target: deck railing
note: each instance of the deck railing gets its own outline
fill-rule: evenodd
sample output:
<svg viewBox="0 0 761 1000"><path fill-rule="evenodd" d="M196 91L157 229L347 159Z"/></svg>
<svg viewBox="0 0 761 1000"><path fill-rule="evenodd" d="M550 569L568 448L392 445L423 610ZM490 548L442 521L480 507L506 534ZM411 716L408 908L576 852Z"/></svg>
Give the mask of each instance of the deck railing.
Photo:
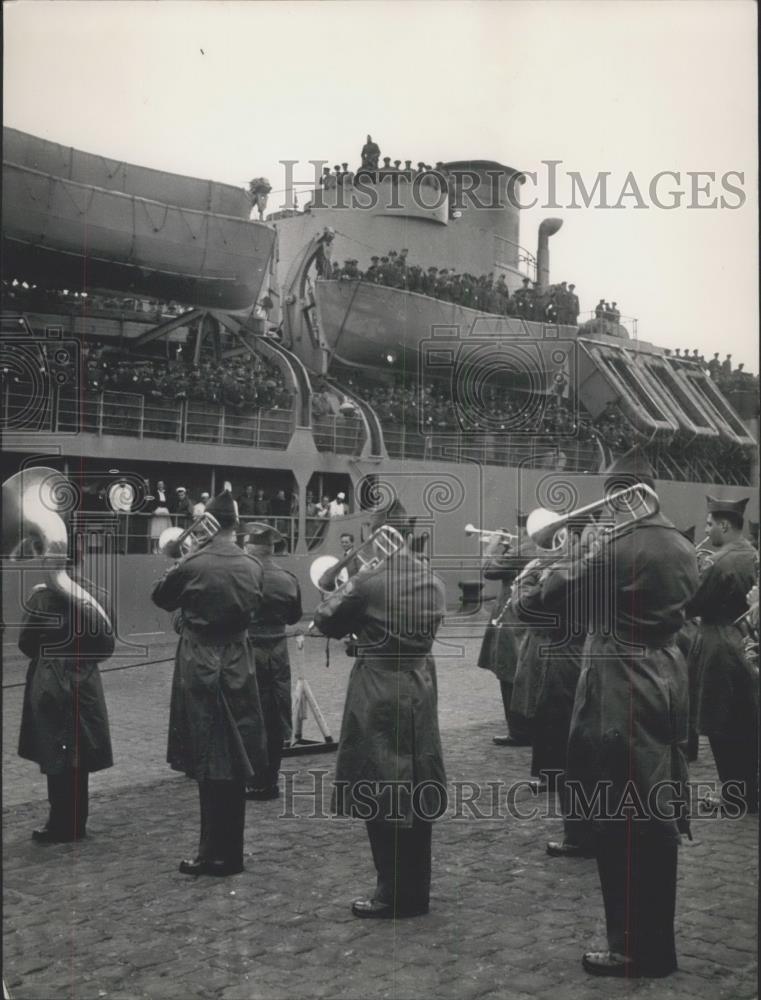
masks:
<svg viewBox="0 0 761 1000"><path fill-rule="evenodd" d="M283 450L287 448L294 430L294 413L290 410L264 410L249 414L240 413L223 406L188 400L162 400L137 394L108 391L80 397L76 392L54 391L48 396L35 400L31 386L10 386L4 396L4 425L7 429L47 431L72 434L77 433L159 439L171 441Z"/></svg>
<svg viewBox="0 0 761 1000"><path fill-rule="evenodd" d="M342 454L356 455L360 453L365 442L366 436L363 422L359 418L333 414L317 417L313 417L312 426L313 437L318 451Z"/></svg>
<svg viewBox="0 0 761 1000"><path fill-rule="evenodd" d="M141 512L122 512L76 511L72 517L70 535L73 545L88 552L104 551L108 548L121 554L149 554L158 552L158 543L161 531L170 526L187 527L193 519L187 515L148 514ZM240 519L238 542L242 545L248 522L266 523L276 528L286 541L282 554L295 552L299 534L299 520L297 516L245 516ZM316 525L314 532L308 521L307 541L317 545L320 528Z"/></svg>
<svg viewBox="0 0 761 1000"><path fill-rule="evenodd" d="M549 436L513 436L502 434L458 434L424 435L403 427L397 429L384 427L384 437L388 454L394 458L462 462L476 461L484 464L556 469L571 472L597 472L600 461L600 453L595 441L556 438Z"/></svg>

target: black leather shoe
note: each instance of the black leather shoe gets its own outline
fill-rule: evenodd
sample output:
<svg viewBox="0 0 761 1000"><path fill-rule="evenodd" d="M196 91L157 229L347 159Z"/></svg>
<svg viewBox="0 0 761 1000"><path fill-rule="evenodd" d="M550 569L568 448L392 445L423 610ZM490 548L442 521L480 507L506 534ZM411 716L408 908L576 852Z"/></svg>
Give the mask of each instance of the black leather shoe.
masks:
<svg viewBox="0 0 761 1000"><path fill-rule="evenodd" d="M273 800L279 798L279 786L275 785L269 787L249 789L246 793L247 800L262 801Z"/></svg>
<svg viewBox="0 0 761 1000"><path fill-rule="evenodd" d="M46 825L32 831L32 838L35 842L42 843L65 843L77 841L85 838L87 834L83 831L77 835L67 835L57 834Z"/></svg>
<svg viewBox="0 0 761 1000"><path fill-rule="evenodd" d="M611 951L602 951L600 952L588 952L583 955L582 960L583 969L592 975L625 978L664 978L677 970L677 966L661 967L645 967L622 955Z"/></svg>
<svg viewBox="0 0 761 1000"><path fill-rule="evenodd" d="M184 860L180 862L179 869L180 873L193 876L206 875L221 877L241 873L244 869L242 864L233 866L224 861L214 860L208 860L197 858L193 860Z"/></svg>
<svg viewBox="0 0 761 1000"><path fill-rule="evenodd" d="M596 857L596 852L591 848L576 844L565 842L559 842L549 841L546 846L546 853L551 857L574 858L592 858Z"/></svg>
<svg viewBox="0 0 761 1000"><path fill-rule="evenodd" d="M381 919L407 918L426 914L430 911L428 905L412 908L401 908L395 909L393 905L372 899L359 899L352 903L351 911L353 915L360 918Z"/></svg>
<svg viewBox="0 0 761 1000"><path fill-rule="evenodd" d="M526 741L518 740L511 736L498 736L492 738L493 743L498 746L517 747L529 746L532 744Z"/></svg>

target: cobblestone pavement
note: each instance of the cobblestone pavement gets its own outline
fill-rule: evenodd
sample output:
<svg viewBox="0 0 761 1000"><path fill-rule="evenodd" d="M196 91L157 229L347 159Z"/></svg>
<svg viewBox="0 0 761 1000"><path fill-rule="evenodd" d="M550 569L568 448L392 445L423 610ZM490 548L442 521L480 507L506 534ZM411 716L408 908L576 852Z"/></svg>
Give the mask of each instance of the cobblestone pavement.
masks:
<svg viewBox="0 0 761 1000"><path fill-rule="evenodd" d="M679 972L665 980L591 980L580 967L581 951L604 942L601 896L594 861L548 859L544 841L561 833L558 818L473 819L466 808L461 819L449 814L435 827L431 915L394 923L355 920L348 911L351 899L373 889L374 875L363 824L309 816L309 799L295 798L290 819L286 801L247 804L246 873L228 879L186 878L176 871L179 858L194 854L199 829L196 784L170 771L164 762L171 662L104 673L117 766L92 777L90 835L82 844L41 846L30 841L30 829L45 817L45 784L33 765L15 757L22 689L8 686L4 693L4 977L14 1000L212 997L227 1000L294 998L572 998L653 997L741 1000L756 996L756 906L757 820L696 819L693 842L685 842L680 859L678 911ZM529 750L494 748L490 736L504 729L496 679L472 667L477 646L468 639L461 655L439 658L442 735L450 781L517 781L528 776ZM324 644L313 642L303 668L336 735L350 662L333 643L331 669L324 671ZM310 787L310 770L333 768L333 756L324 754L284 760L297 790ZM703 744L693 779L716 780L710 750ZM516 801L522 812L541 802L522 791ZM6 687L23 674L4 675Z"/></svg>

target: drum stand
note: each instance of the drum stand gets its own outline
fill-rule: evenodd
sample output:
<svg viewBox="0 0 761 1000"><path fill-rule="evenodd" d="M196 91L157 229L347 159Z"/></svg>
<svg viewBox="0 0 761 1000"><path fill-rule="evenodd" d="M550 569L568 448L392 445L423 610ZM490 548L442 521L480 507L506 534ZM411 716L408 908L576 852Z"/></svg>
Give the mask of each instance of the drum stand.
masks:
<svg viewBox="0 0 761 1000"><path fill-rule="evenodd" d="M293 738L290 745L283 748L283 757L335 751L339 745L334 741L316 698L308 682L304 676L305 658L302 635L302 641L299 645L299 675L292 699ZM323 741L303 739L303 726L310 708L323 738Z"/></svg>

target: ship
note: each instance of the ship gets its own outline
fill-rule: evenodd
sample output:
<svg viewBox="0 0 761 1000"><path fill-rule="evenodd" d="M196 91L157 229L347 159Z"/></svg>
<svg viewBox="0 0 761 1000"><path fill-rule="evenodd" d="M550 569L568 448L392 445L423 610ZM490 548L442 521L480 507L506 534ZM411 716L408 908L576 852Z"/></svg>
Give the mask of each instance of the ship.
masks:
<svg viewBox="0 0 761 1000"><path fill-rule="evenodd" d="M366 535L371 511L397 497L409 512L418 546L445 584L452 613L467 624L490 594L481 577L480 540L464 530L466 524L513 529L519 514L538 506L567 510L598 499L615 450L595 429L596 421L613 407L654 464L661 506L681 530L702 536L706 494L749 499L748 516L752 531L758 526L757 394L726 395L700 364L641 338L633 321L593 317L572 324L505 315L366 279L373 258L404 247L408 263L494 277L513 294L529 280L540 293L551 286L550 241L562 224L555 218L541 222L535 253L521 246L519 202L511 194L523 182L521 171L493 160L467 159L419 169L367 168L311 186L302 204L252 223L246 190L111 161L8 129L4 133L3 480L26 464L49 464L65 473L74 488L66 511L74 553L118 596L117 617L125 651L172 636L166 617L150 603L150 584L166 567L166 558L151 551L141 499L159 481L213 494L229 481L236 496L249 484L293 494L293 509L270 516L287 539L282 563L299 577L307 612L321 599L308 572L317 556L340 553L339 534ZM216 402L83 387L82 359L97 341L100 354L118 348L136 369L156 359L255 363L276 372L290 402L250 412ZM452 417L439 429L418 418L392 419L379 411L367 386L393 384L401 379L413 386L408 405L422 415L425 392L447 393ZM35 577L20 572L7 575L3 610L12 637L23 595ZM484 401L490 392L508 392L521 403L508 421L493 422ZM330 520L310 516L313 498L347 496L350 514ZM560 401L573 418L564 432L547 431L542 416ZM356 260L356 275L336 273L330 262ZM718 459L730 453L737 458L730 467Z"/></svg>

